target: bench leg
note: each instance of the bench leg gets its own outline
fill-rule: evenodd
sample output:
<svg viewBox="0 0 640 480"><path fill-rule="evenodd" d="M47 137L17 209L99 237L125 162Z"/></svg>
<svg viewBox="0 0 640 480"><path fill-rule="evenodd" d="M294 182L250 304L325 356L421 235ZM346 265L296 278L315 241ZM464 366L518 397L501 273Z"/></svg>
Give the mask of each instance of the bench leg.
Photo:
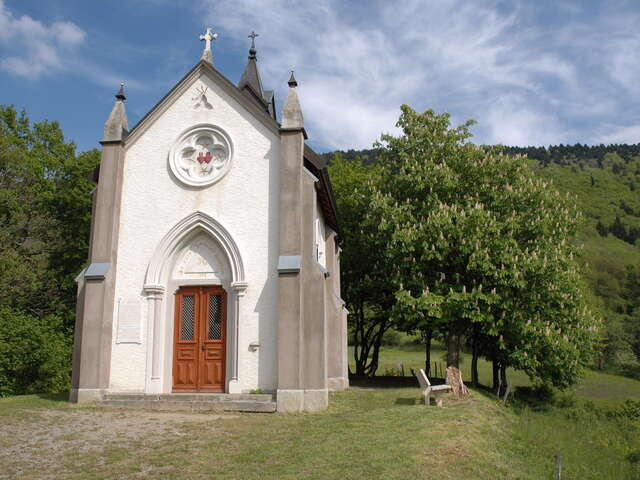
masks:
<svg viewBox="0 0 640 480"><path fill-rule="evenodd" d="M430 405L430 394L429 390L424 390L422 393L422 397L424 405Z"/></svg>
<svg viewBox="0 0 640 480"><path fill-rule="evenodd" d="M435 397L436 405L438 407L443 407L443 401L442 397L438 395L438 396Z"/></svg>

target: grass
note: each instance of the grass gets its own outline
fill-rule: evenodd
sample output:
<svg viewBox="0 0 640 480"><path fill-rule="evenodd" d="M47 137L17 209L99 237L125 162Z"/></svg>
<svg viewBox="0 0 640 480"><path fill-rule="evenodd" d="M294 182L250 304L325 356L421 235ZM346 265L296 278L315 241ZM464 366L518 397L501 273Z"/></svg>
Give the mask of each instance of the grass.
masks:
<svg viewBox="0 0 640 480"><path fill-rule="evenodd" d="M213 478L308 479L553 479L554 455L563 455L563 479L623 479L640 478L638 463L632 463L634 452L640 453L638 420L608 418L604 413L628 398L640 399L640 382L595 372L588 375L573 394L564 394L554 401L541 403L519 401L506 409L486 390L475 390L468 399L447 398L443 409L419 405L419 391L409 378L359 380L351 390L332 394L330 408L324 412L300 414L240 414L219 416L116 410L72 406L56 397L23 396L0 400L0 478L38 479L43 478L87 479L144 478L183 479ZM383 364L393 365L398 361L420 365L423 351L416 349L383 348ZM480 374L491 373L484 365Z"/></svg>

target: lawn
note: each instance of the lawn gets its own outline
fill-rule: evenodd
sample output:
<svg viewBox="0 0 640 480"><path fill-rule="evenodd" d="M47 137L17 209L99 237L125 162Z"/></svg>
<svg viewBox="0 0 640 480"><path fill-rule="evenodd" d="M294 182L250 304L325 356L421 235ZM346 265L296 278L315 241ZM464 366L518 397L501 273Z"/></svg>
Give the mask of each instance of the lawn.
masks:
<svg viewBox="0 0 640 480"><path fill-rule="evenodd" d="M184 413L145 412L70 405L60 397L25 396L0 399L0 478L41 479L125 479L148 478L179 479L217 478L226 479L532 479L553 478L554 455L563 455L563 479L640 479L634 452L640 456L638 420L610 419L603 413L626 398L640 399L640 382L591 372L576 390L576 395L566 394L548 405L528 406L521 402L505 408L486 390L473 391L468 399L447 398L443 409L418 404L419 392L410 379L359 380L349 391L332 394L330 409L315 414L229 414L215 415ZM411 351L391 348L384 351L382 357L393 364L404 353L403 362L412 363ZM603 408L584 401L581 397L605 402Z"/></svg>
<svg viewBox="0 0 640 480"><path fill-rule="evenodd" d="M614 405L629 398L640 399L640 381L629 378L589 370L573 390L578 398L602 404ZM378 375L397 369L396 366L399 361L404 365L405 375L410 375L410 369L424 368L425 362L424 346L419 345L405 345L401 346L386 346L382 348L380 353ZM435 343L432 348L431 355L432 371L435 371L435 364L438 363L438 373L446 366L446 352L442 345ZM492 382L492 364L481 358L478 363L479 380L482 385L490 386ZM531 383L526 375L522 372L509 369L508 374L509 381L513 382L513 386L530 386ZM470 370L471 358L469 354L462 353L460 366L464 380L468 382L471 377ZM352 346L350 347L349 354L350 367L353 371L354 365Z"/></svg>

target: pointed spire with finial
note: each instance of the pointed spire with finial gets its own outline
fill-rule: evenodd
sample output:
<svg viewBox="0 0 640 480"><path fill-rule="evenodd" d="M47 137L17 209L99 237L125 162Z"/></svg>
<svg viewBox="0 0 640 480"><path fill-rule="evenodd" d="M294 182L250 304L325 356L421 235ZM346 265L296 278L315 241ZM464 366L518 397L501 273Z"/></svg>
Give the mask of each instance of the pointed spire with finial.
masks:
<svg viewBox="0 0 640 480"><path fill-rule="evenodd" d="M298 85L294 75L294 71L292 69L291 72L290 78L288 82L289 87L293 88L298 86L296 85Z"/></svg>
<svg viewBox="0 0 640 480"><path fill-rule="evenodd" d="M115 96L116 99L124 101L126 98L124 89L125 83L123 82L121 82L119 91L117 93Z"/></svg>
<svg viewBox="0 0 640 480"><path fill-rule="evenodd" d="M125 109L124 102L126 99L124 88L125 84L122 82L118 91L115 96L116 101L108 118L104 126L104 133L102 142L122 141L126 136L128 132L128 122Z"/></svg>
<svg viewBox="0 0 640 480"><path fill-rule="evenodd" d="M249 52L249 58L252 59L256 59L256 55L257 51L255 47L255 38L260 34L256 34L253 30L249 36L248 34L248 38L251 38L252 41L251 46Z"/></svg>
<svg viewBox="0 0 640 480"><path fill-rule="evenodd" d="M207 28L205 33L199 36L200 40L205 42L205 47L201 59L213 65L213 58L211 46L211 41L218 39L218 34L213 32L213 28Z"/></svg>
<svg viewBox="0 0 640 480"><path fill-rule="evenodd" d="M264 94L257 64L257 51L255 45L255 38L260 36L253 31L248 36L251 40L251 45L249 52L248 62L238 84L238 88L242 90L251 90L249 96L258 102L263 108L267 108L267 105L264 99Z"/></svg>
<svg viewBox="0 0 640 480"><path fill-rule="evenodd" d="M292 69L290 78L288 82L289 90L287 98L284 105L282 116L282 128L287 129L304 129L304 125L303 116L296 90L298 84L295 78L293 70Z"/></svg>

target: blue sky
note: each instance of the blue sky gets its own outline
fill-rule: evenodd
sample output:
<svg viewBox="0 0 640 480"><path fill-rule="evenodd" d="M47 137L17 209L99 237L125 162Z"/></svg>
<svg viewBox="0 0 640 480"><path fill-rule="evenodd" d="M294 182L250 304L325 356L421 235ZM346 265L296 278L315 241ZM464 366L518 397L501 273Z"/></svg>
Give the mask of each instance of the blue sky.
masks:
<svg viewBox="0 0 640 480"><path fill-rule="evenodd" d="M290 1L278 0L131 0L127 1L79 0L0 0L0 103L25 108L32 119L59 120L67 137L75 141L81 151L96 147L120 81L127 82L127 110L131 126L148 111L199 59L203 48L197 37L210 25L220 36L214 44L215 67L236 83L245 65L251 29L256 31L259 64L265 87L275 89L278 108L282 107L290 68L295 69L306 125L312 145L320 151L370 147L382 132L393 132L402 102L420 110L449 111L457 124L473 117L478 123L473 129L477 143L503 143L513 145L544 145L560 143L639 143L640 137L640 4L639 0L573 1L519 1L415 0L346 2L337 0Z"/></svg>

